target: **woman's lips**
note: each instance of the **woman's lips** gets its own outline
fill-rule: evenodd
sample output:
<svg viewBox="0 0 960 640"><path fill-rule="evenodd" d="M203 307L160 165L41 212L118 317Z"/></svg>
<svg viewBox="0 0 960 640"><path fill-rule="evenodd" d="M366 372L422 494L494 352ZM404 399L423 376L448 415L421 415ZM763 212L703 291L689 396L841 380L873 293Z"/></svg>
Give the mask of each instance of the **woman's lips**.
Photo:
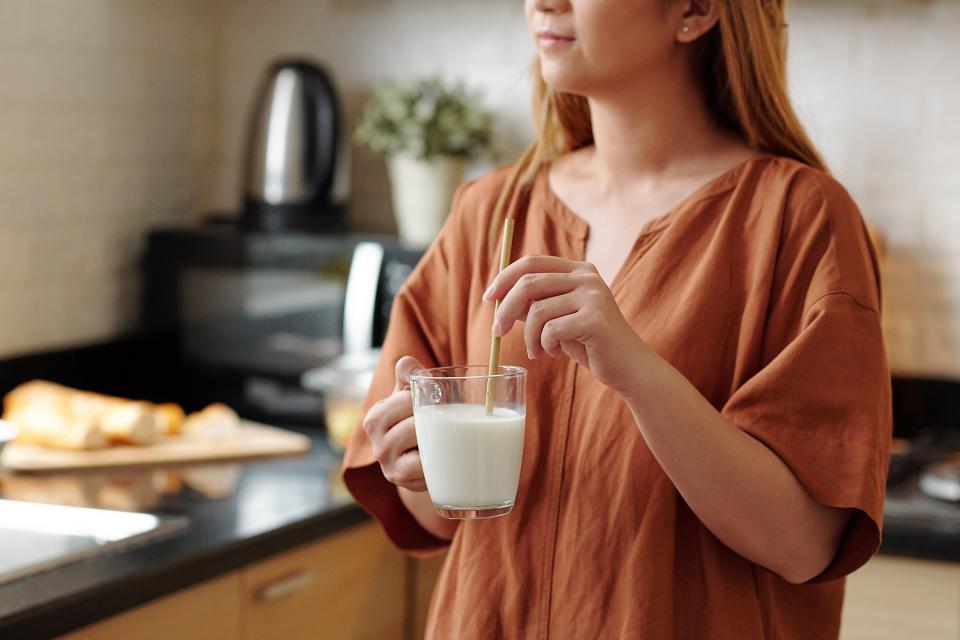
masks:
<svg viewBox="0 0 960 640"><path fill-rule="evenodd" d="M575 38L558 34L548 31L539 31L537 34L537 40L541 48L555 48L564 46L574 42Z"/></svg>

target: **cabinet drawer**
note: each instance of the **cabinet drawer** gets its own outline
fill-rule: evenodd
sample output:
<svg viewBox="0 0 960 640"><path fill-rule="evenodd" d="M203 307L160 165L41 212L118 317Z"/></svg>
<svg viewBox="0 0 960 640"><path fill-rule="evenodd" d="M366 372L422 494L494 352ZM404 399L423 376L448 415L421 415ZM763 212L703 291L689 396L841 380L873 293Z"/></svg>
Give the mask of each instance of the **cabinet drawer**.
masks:
<svg viewBox="0 0 960 640"><path fill-rule="evenodd" d="M405 557L390 545L378 527L372 523L367 523L275 556L249 567L242 572L242 609L243 625L246 640L275 639L294 640L299 638L315 640L330 639L346 640L404 638L405 600Z"/></svg>
<svg viewBox="0 0 960 640"><path fill-rule="evenodd" d="M429 607L434 589L446 558L446 553L415 561L415 587L414 591L415 603L415 611L413 637L418 639L424 636Z"/></svg>
<svg viewBox="0 0 960 640"><path fill-rule="evenodd" d="M235 640L241 637L239 625L240 619L240 573L234 572L158 599L61 637L61 640L126 640L132 638L139 640Z"/></svg>
<svg viewBox="0 0 960 640"><path fill-rule="evenodd" d="M841 640L882 640L960 638L960 564L878 555L847 579L841 634Z"/></svg>

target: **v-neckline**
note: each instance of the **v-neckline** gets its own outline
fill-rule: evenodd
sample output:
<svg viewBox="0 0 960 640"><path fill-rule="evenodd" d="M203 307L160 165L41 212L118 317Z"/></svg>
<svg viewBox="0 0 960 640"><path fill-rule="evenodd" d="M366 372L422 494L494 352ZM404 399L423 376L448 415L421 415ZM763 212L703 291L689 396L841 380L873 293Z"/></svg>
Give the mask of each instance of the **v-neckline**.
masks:
<svg viewBox="0 0 960 640"><path fill-rule="evenodd" d="M642 226L624 260L608 285L613 291L636 261L636 254L645 238L659 231L666 229L678 215L702 200L726 191L735 186L741 174L755 162L772 157L768 153L760 152L744 160L706 181L679 202L662 214L648 221ZM559 214L565 223L571 226L581 243L581 253L578 259L584 260L586 255L586 246L590 231L590 224L562 200L552 188L549 178L550 162L544 164L538 177L542 182L547 201L553 206L549 208Z"/></svg>

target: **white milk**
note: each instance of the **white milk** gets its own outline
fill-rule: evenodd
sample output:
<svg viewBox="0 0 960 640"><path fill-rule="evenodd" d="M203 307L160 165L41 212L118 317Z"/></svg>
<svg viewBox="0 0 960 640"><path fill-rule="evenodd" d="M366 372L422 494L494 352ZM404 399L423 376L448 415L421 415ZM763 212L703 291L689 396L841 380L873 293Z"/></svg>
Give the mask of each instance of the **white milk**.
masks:
<svg viewBox="0 0 960 640"><path fill-rule="evenodd" d="M512 504L515 499L520 470L524 435L525 415L509 409L495 408L493 415L487 416L483 405L461 404L439 404L421 407L415 411L415 429L428 492L434 504L443 507L476 508L507 503Z"/></svg>

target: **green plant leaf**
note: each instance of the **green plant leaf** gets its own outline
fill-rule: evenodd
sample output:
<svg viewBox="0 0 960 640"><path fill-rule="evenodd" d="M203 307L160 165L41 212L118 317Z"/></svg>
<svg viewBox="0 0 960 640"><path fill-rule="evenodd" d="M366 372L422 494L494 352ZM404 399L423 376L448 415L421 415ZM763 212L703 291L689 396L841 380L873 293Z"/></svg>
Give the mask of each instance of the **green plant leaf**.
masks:
<svg viewBox="0 0 960 640"><path fill-rule="evenodd" d="M490 155L492 136L492 116L482 105L479 95L468 91L462 83L447 83L438 77L430 77L404 85L389 84L377 87L365 107L359 123L354 132L355 139L377 153L385 154L405 152L424 159L436 155L444 154L461 156L478 157Z"/></svg>

